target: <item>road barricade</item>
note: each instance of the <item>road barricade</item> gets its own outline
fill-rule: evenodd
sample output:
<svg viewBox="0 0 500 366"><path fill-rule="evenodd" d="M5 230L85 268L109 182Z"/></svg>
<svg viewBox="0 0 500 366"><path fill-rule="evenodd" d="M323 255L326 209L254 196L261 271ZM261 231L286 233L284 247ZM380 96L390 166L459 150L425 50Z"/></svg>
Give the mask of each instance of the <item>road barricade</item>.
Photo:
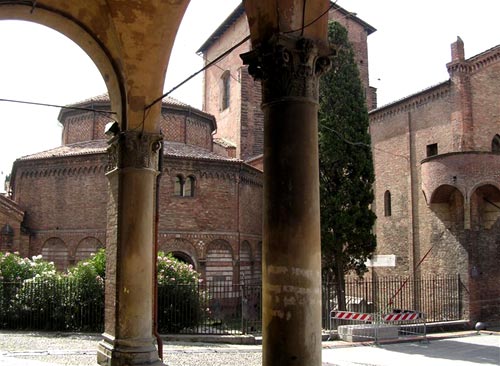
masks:
<svg viewBox="0 0 500 366"><path fill-rule="evenodd" d="M412 310L404 310L394 309L392 313L384 314L382 316L382 321L386 324L394 325L399 327L399 333L398 338L413 338L417 337L425 340L427 339L425 315L420 312Z"/></svg>
<svg viewBox="0 0 500 366"><path fill-rule="evenodd" d="M340 311L334 310L330 312L330 329L331 331L329 339L334 338L336 334L339 339L350 342L371 341L376 343L383 341L396 340L400 338L422 338L426 340L426 324L424 314L417 311L394 309L392 313L380 314L360 313L348 311Z"/></svg>
<svg viewBox="0 0 500 366"><path fill-rule="evenodd" d="M333 310L330 314L331 327L330 325L331 333L330 338L337 334L339 339L350 342L371 341L377 341L380 336L381 328L379 322L374 322L374 314L352 312L348 311L337 311ZM386 332L386 326L382 324L382 332ZM397 338L397 329L394 334Z"/></svg>

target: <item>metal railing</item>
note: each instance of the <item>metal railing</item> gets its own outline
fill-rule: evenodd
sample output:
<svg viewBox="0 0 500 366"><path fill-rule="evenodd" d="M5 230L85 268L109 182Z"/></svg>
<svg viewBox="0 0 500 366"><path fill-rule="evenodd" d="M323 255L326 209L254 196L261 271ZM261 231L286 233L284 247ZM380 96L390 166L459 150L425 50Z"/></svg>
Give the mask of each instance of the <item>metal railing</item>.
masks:
<svg viewBox="0 0 500 366"><path fill-rule="evenodd" d="M261 330L261 305L262 289L260 284L233 285L228 283L217 282L192 285L163 285L158 287L158 325L160 333L211 334L259 334ZM22 283L8 283L0 282L0 329L10 329L102 332L104 327L104 287L83 289L75 283L66 279L59 281L26 281ZM458 320L462 319L461 281L457 275L446 277L427 277L417 281L409 281L405 278L387 277L371 277L363 279L347 279L345 289L347 310L357 312L382 313L398 309L415 309L425 314L427 322ZM330 312L337 309L336 293L334 284L323 284L323 329L330 329Z"/></svg>
<svg viewBox="0 0 500 366"><path fill-rule="evenodd" d="M361 278L351 278L346 281L345 293L346 297L346 310L365 313L380 313L389 312L395 309L415 309L425 314L427 323L434 322L458 320L463 319L463 300L461 296L461 289L463 285L458 274L448 276L427 276L417 280L413 280L406 277L380 277L376 276ZM335 284L324 284L323 289L323 327L328 330L329 315L332 310L337 310L337 293Z"/></svg>

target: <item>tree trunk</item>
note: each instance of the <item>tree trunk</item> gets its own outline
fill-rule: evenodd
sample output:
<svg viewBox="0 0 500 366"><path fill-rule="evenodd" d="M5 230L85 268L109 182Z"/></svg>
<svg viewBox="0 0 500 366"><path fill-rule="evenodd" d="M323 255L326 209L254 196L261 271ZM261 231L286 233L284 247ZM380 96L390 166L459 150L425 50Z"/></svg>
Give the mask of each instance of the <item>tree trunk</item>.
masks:
<svg viewBox="0 0 500 366"><path fill-rule="evenodd" d="M335 257L336 267L336 280L335 282L337 298L338 310L346 310L345 283L345 278L344 267L342 259L342 254L338 252Z"/></svg>

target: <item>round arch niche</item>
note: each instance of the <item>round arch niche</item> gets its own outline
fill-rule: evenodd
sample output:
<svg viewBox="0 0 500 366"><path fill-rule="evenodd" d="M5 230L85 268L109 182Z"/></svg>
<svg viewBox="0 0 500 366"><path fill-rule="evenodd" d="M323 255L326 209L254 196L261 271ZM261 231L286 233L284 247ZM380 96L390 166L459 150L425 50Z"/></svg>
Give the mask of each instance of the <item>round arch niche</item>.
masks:
<svg viewBox="0 0 500 366"><path fill-rule="evenodd" d="M489 229L493 226L500 216L500 189L492 184L483 184L476 188L471 195L470 203L471 215L471 227L476 230Z"/></svg>
<svg viewBox="0 0 500 366"><path fill-rule="evenodd" d="M451 185L441 185L432 193L430 201L430 208L442 222L447 229L464 229L464 197L461 191L457 188Z"/></svg>

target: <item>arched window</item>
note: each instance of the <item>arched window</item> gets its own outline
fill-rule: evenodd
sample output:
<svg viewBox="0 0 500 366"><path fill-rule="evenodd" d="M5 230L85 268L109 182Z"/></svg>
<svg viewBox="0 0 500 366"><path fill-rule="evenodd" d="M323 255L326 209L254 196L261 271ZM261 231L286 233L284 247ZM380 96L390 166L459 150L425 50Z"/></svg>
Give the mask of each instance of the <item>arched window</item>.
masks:
<svg viewBox="0 0 500 366"><path fill-rule="evenodd" d="M392 215L391 198L391 194L389 190L387 190L384 194L384 216L390 216Z"/></svg>
<svg viewBox="0 0 500 366"><path fill-rule="evenodd" d="M195 178L192 176L188 176L185 182L184 189L184 196L192 197L194 196L195 182Z"/></svg>
<svg viewBox="0 0 500 366"><path fill-rule="evenodd" d="M221 110L224 110L228 108L230 104L230 73L229 71L225 71L222 76L221 79Z"/></svg>
<svg viewBox="0 0 500 366"><path fill-rule="evenodd" d="M500 153L500 136L497 134L496 134L492 141L491 148L492 152L495 152Z"/></svg>
<svg viewBox="0 0 500 366"><path fill-rule="evenodd" d="M195 180L194 176L189 176L185 179L182 175L178 175L175 179L174 190L174 194L175 196L184 197L194 197L195 185Z"/></svg>
<svg viewBox="0 0 500 366"><path fill-rule="evenodd" d="M174 195L177 196L183 196L184 186L184 180L182 176L181 175L177 175L179 176L176 176L174 188Z"/></svg>

